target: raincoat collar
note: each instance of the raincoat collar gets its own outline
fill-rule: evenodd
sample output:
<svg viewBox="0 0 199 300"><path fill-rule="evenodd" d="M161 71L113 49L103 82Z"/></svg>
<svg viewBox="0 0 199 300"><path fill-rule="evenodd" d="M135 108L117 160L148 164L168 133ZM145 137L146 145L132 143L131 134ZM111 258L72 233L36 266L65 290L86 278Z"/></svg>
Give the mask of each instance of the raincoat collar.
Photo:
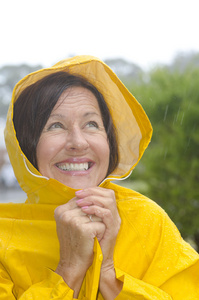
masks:
<svg viewBox="0 0 199 300"><path fill-rule="evenodd" d="M75 190L64 185L54 179L43 177L33 166L28 160L22 151L16 136L13 120L13 107L15 102L20 94L26 87L51 73L62 71L66 71L73 74L78 74L84 77L94 85L102 94L108 106L118 134L119 156L119 162L118 167L99 185L103 187L107 187L110 181L123 179L130 175L132 171L139 161L148 145L150 141L152 133L152 128L149 120L140 104L137 101L108 66L97 58L90 56L79 56L67 59L60 62L50 68L45 68L30 74L23 78L14 88L11 102L9 107L5 131L5 141L10 160L14 170L17 179L22 189L26 192L28 197L27 202L32 203L61 204L65 203L70 199L75 196Z"/></svg>

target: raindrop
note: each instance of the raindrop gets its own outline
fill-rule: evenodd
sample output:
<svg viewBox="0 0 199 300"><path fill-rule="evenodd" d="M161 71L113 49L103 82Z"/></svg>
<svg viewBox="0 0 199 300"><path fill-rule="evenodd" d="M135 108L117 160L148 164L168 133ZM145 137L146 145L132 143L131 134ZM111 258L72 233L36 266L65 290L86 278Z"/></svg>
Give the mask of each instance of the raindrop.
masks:
<svg viewBox="0 0 199 300"><path fill-rule="evenodd" d="M164 153L164 160L165 160L168 152L168 148L167 147Z"/></svg>
<svg viewBox="0 0 199 300"><path fill-rule="evenodd" d="M179 115L180 109L179 107L177 114L174 115L174 117L173 126L176 122L177 123Z"/></svg>
<svg viewBox="0 0 199 300"><path fill-rule="evenodd" d="M178 120L180 109L179 107L176 118L176 123Z"/></svg>
<svg viewBox="0 0 199 300"><path fill-rule="evenodd" d="M184 118L184 112L183 112L181 120L180 125L182 125Z"/></svg>
<svg viewBox="0 0 199 300"><path fill-rule="evenodd" d="M166 121L167 113L168 113L168 109L169 105L167 105L165 110L164 119L164 123Z"/></svg>

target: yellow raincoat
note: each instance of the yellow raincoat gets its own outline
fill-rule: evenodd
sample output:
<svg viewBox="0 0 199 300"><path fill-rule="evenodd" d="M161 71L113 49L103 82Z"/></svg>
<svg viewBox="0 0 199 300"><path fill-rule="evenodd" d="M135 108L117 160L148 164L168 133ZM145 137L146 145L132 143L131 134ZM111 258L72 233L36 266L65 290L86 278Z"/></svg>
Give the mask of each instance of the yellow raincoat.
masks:
<svg viewBox="0 0 199 300"><path fill-rule="evenodd" d="M199 256L188 244L184 242L175 226L164 211L155 203L137 192L116 185L110 182L128 176L140 159L150 140L152 131L150 123L142 108L139 104L110 69L110 68L96 58L88 56L82 56L62 61L51 68L41 70L27 76L16 85L9 109L5 133L6 145L15 174L21 187L27 194L27 202L22 204L0 204L0 300L18 299L23 300L59 299L68 300L73 299L73 292L58 274L54 272L59 261L59 247L54 216L54 210L57 206L65 203L75 196L75 190L66 186L55 180L44 177L33 167L22 152L16 137L12 120L13 112L13 104L24 88L50 73L62 70L82 75L95 85L103 95L110 109L112 117L118 131L118 136L120 160L118 167L100 186L115 191L118 210L122 221L120 230L117 238L114 255L114 262L117 278L124 282L122 291L116 299L155 300L199 300ZM88 269L81 288L78 299L104 299L98 290L101 263L103 258L99 243L95 239L94 250L94 258L92 266Z"/></svg>

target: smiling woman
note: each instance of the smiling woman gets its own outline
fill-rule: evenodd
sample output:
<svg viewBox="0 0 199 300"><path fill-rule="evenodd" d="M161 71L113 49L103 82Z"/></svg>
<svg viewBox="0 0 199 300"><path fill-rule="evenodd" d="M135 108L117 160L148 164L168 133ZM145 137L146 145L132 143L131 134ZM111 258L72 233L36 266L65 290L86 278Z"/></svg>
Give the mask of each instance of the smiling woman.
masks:
<svg viewBox="0 0 199 300"><path fill-rule="evenodd" d="M109 145L107 135L103 123L101 114L96 97L87 89L80 87L74 87L63 93L55 106L41 134L37 147L37 163L40 173L47 177L56 179L66 185L73 188L80 189L99 185L106 176L108 171L109 163Z"/></svg>
<svg viewBox="0 0 199 300"><path fill-rule="evenodd" d="M0 300L11 299L25 300L29 299L98 300L129 299L166 300L199 299L199 255L181 237L178 230L163 210L155 203L141 194L110 182L127 178L141 158L151 139L152 127L141 106L108 66L96 58L88 56L81 56L61 61L51 68L38 71L27 76L16 85L8 113L5 135L6 145L15 174L20 185L27 195L27 201L22 204L0 204Z"/></svg>

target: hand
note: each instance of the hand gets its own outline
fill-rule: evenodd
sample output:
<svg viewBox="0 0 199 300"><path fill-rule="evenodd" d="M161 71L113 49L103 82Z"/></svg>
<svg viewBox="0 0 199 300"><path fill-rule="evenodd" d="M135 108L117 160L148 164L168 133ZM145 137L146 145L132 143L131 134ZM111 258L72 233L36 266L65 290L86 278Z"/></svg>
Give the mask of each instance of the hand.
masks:
<svg viewBox="0 0 199 300"><path fill-rule="evenodd" d="M102 238L98 238L102 251L103 255L103 259L102 268L109 268L111 265L113 268L113 256L114 248L118 232L120 227L121 221L117 208L114 191L98 187L93 187L95 188L90 188L86 189L76 192L76 197L80 199L76 201L76 202L79 207L81 207L82 212L86 213L86 214L95 216L100 218L105 226L105 230L104 234Z"/></svg>
<svg viewBox="0 0 199 300"><path fill-rule="evenodd" d="M82 211L83 212L93 216L100 217L106 228L103 237L100 239L98 239L102 250L103 256L103 260L101 269L99 288L104 298L110 300L115 299L122 289L123 283L116 278L114 266L113 259L114 248L118 232L120 227L121 221L117 208L116 203L114 191L98 187L95 187L76 192L76 196L80 199L76 201L76 202L79 207L81 207Z"/></svg>
<svg viewBox="0 0 199 300"><path fill-rule="evenodd" d="M103 237L105 229L105 225L102 223L100 218L94 217L94 222L91 222L87 215L83 212L81 208L77 206L76 202L77 198L73 198L67 203L56 208L55 211L55 217L57 229L57 233L60 245L60 260L56 272L57 273L62 276L65 281L75 292L74 296L77 296L82 283L84 277L87 270L92 263L93 259L93 251L94 239L96 235L99 240Z"/></svg>

